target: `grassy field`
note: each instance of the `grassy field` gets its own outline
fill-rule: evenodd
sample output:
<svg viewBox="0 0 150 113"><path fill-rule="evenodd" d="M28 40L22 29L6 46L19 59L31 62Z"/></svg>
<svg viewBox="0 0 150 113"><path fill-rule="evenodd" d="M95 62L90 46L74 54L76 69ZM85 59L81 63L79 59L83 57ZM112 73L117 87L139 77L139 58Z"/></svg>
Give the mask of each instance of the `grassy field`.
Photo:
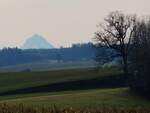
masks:
<svg viewBox="0 0 150 113"><path fill-rule="evenodd" d="M73 70L67 70L57 71L39 72L28 72L4 73L0 73L0 93L3 92L11 90L21 89L25 88L34 87L42 86L50 84L54 84L66 82L69 82L83 80L95 79L100 78L104 76L109 76L121 73L120 71L116 71L116 69L102 69L98 72L93 69L84 69L78 70L80 69L75 69Z"/></svg>
<svg viewBox="0 0 150 113"><path fill-rule="evenodd" d="M97 108L105 106L109 107L130 108L140 108L138 107L146 108L150 108L150 101L141 97L136 95L127 88L123 86L122 81L120 77L122 72L115 68L107 68L103 69L98 70L100 71L95 71L95 69L68 70L43 72L37 72L5 73L0 73L0 103L7 103L13 105L22 103L26 106L50 106L55 105L62 108L64 107L83 108Z"/></svg>
<svg viewBox="0 0 150 113"><path fill-rule="evenodd" d="M40 106L40 105L49 107L47 106L55 105L61 108L64 107L83 108L96 108L106 106L112 107L127 108L139 108L137 107L149 108L150 106L150 102L147 100L141 97L137 96L133 93L130 92L129 89L125 88L114 88L112 89L100 89L90 90L80 91L62 92L57 92L42 94L31 95L20 97L15 97L15 99L1 100L0 103L18 104L22 103L25 105L29 105Z"/></svg>
<svg viewBox="0 0 150 113"><path fill-rule="evenodd" d="M50 61L41 61L43 62L38 62L32 63L34 62L30 63L20 64L8 66L0 67L0 72L23 72L21 71L29 69L33 71L39 71L37 72L44 71L59 70L77 69L79 69L90 68L95 67L95 62L93 61L83 61L69 62L65 62L57 63L57 61L54 62Z"/></svg>

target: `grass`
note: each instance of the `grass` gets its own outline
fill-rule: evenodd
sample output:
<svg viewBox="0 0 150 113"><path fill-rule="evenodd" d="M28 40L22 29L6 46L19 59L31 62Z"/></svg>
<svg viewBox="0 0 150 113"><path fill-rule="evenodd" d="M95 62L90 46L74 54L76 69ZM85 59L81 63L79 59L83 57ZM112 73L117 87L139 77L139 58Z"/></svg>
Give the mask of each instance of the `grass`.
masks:
<svg viewBox="0 0 150 113"><path fill-rule="evenodd" d="M49 107L47 106L55 105L62 108L63 107L83 108L97 108L105 106L113 107L126 108L139 108L137 107L149 108L150 106L150 102L147 100L141 97L137 96L133 93L130 92L128 88L114 88L112 89L97 89L93 90L77 91L65 92L49 93L38 95L38 94L33 96L31 95L27 97L20 97L16 99L10 99L1 101L0 103L17 104L18 104L22 103L26 105L37 106L43 105Z"/></svg>
<svg viewBox="0 0 150 113"><path fill-rule="evenodd" d="M24 88L40 86L44 85L57 83L70 81L83 80L95 78L103 76L112 75L112 73L119 73L121 72L116 72L116 69L109 69L109 71L105 69L101 69L98 73L93 69L84 69L78 70L80 69L76 69L72 70L68 70L56 71L38 72L28 72L10 73L0 73L0 92L2 92L6 91L19 89Z"/></svg>
<svg viewBox="0 0 150 113"><path fill-rule="evenodd" d="M29 106L25 106L24 104L14 105L4 104L0 104L0 113L150 113L150 109L140 108L125 109L119 108L115 108L107 107L107 108L104 106L100 108L94 109L86 108L88 109L77 109L77 108L75 109L71 107L67 108L62 108L58 107L55 105L54 105L50 107L46 107L40 106L41 107Z"/></svg>
<svg viewBox="0 0 150 113"><path fill-rule="evenodd" d="M37 72L43 71L58 70L64 70L73 69L88 68L95 67L95 65L93 61L78 61L71 63L73 62L67 62L63 63L62 61L61 63L46 61L42 61L44 62L38 62L32 63L34 62L30 63L20 64L10 66L0 67L0 72L20 72L24 70L29 69L33 71L39 71Z"/></svg>
<svg viewBox="0 0 150 113"><path fill-rule="evenodd" d="M119 108L128 108L126 109L134 108L138 108L140 107L145 108L149 108L150 106L150 101L138 96L133 93L127 88L119 88L113 87L115 88L109 87L89 87L99 80L102 85L106 82L108 85L113 80L112 84L121 82L123 81L120 81L119 77L122 72L120 71L116 68L105 68L103 69L98 70L100 71L96 71L93 69L84 69L78 70L80 69L66 70L57 71L41 72L31 72L9 73L1 73L0 76L0 94L4 92L14 91L16 90L20 91L19 88L23 90L27 88L33 88L33 90L40 87L40 86L44 86L49 84L61 85L58 87L65 84L61 84L59 83L69 82L68 88L70 88L70 90L60 90L56 91L51 90L50 92L51 85L50 86L46 92L15 93L13 94L0 96L0 102L2 106L4 102L8 104L5 105L16 106L20 104L22 104L25 106L40 106L38 107L44 106L47 108L53 105L55 105L60 108L68 108L72 107L76 109L86 108L91 108L93 109L106 107ZM74 85L78 85L77 89L73 90L71 84L73 84L75 80L76 81L80 81L83 80L94 80L86 83L87 87L83 90L82 88L79 88L86 84L85 83L85 82L81 84L77 82L78 83ZM97 82L96 85L98 85ZM46 87L41 87L44 88Z"/></svg>

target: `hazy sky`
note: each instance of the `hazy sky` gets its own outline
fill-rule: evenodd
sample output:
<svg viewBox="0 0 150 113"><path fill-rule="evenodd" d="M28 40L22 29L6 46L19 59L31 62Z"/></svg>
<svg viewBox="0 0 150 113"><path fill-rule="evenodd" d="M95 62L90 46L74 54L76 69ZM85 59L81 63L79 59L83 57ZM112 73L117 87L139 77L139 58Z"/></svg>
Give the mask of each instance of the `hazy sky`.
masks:
<svg viewBox="0 0 150 113"><path fill-rule="evenodd" d="M120 10L126 13L136 13L141 15L146 14L147 16L150 12L150 0L0 0L0 47L9 46L18 46L22 45L25 40L29 37L36 33L40 34L46 38L50 43L56 47L62 46L68 46L72 43L83 42L87 42L92 40L93 34L96 30L96 26L110 11Z"/></svg>

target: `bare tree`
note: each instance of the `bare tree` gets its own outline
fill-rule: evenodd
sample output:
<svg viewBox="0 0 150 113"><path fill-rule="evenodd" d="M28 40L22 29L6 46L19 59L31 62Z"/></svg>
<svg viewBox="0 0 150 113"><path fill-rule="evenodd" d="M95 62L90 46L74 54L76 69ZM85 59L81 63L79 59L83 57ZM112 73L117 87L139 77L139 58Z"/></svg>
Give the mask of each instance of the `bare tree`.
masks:
<svg viewBox="0 0 150 113"><path fill-rule="evenodd" d="M132 35L134 31L134 25L136 20L136 16L132 15L126 15L121 12L117 11L116 12L112 12L103 20L105 21L103 25L101 24L97 27L101 28L94 34L96 35L95 37L97 44L98 45L102 45L115 50L119 53L122 58L122 63L124 74L128 74L128 56L129 50L130 52L129 46L131 42Z"/></svg>

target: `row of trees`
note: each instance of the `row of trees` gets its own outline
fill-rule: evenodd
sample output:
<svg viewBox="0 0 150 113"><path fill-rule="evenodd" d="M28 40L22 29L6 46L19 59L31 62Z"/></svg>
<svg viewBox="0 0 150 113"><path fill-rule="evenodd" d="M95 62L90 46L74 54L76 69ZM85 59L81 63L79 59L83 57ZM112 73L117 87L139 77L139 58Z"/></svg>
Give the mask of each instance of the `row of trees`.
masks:
<svg viewBox="0 0 150 113"><path fill-rule="evenodd" d="M42 62L41 63L48 61L53 62L59 62L57 63L64 62L71 62L82 61L86 61L93 60L93 57L94 59L96 49L92 47L95 46L91 43L85 43L81 44L73 44L72 47L55 49L28 49L24 50L17 48L6 48L0 49L0 67L6 66L19 64L32 63L38 62L38 63ZM101 52L105 51L105 48L103 51L101 48ZM104 53L103 56L106 56Z"/></svg>
<svg viewBox="0 0 150 113"><path fill-rule="evenodd" d="M131 79L132 77L132 80L130 84L131 88L145 92L150 91L149 85L150 87L150 76L149 78L150 70L149 71L150 63L150 17L139 19L138 20L136 15L126 15L122 12L116 11L117 12L112 12L104 19L104 23L98 25L99 30L95 33L95 39L97 43L96 46L99 47L104 46L113 49L119 54L122 59L122 67L125 76Z"/></svg>
<svg viewBox="0 0 150 113"><path fill-rule="evenodd" d="M133 45L132 50L132 54L130 56L131 66L130 66L133 71L132 81L130 85L132 89L137 90L135 91L140 91L140 93L145 94L143 95L149 96L150 88L150 75L149 77L150 71L150 18L146 18L142 20L137 22L132 43Z"/></svg>

